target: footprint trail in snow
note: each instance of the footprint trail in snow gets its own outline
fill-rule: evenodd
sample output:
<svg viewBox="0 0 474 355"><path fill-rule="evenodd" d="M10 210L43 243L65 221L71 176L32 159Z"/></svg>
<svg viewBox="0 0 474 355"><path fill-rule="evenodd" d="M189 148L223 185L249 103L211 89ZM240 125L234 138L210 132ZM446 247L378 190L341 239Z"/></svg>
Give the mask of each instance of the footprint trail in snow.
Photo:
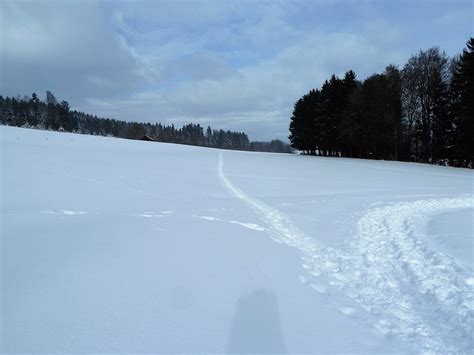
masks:
<svg viewBox="0 0 474 355"><path fill-rule="evenodd" d="M474 347L474 285L472 276L451 258L429 248L420 231L431 216L448 210L474 208L474 201L471 195L457 197L421 200L379 207L368 210L358 223L358 234L346 252L324 245L303 233L284 213L244 193L227 178L223 169L223 155L221 150L219 155L217 171L222 184L236 197L252 208L264 223L271 238L299 250L304 267L313 278L324 277L332 284L380 320L374 326L383 334L397 334L418 351L449 353L470 352ZM315 290L326 288L320 282ZM307 283L313 288L314 283Z"/></svg>

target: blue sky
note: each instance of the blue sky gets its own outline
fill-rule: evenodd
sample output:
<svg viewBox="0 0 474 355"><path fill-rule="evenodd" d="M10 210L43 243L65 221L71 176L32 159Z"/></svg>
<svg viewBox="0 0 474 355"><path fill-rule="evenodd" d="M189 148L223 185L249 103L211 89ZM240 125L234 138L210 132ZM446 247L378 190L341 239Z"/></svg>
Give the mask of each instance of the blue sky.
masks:
<svg viewBox="0 0 474 355"><path fill-rule="evenodd" d="M437 45L451 56L460 53L473 32L473 1L337 1L333 0L273 1L53 1L2 1L0 5L1 51L1 95L29 95L36 91L42 98L46 90L50 90L60 99L67 99L73 108L102 116L120 119L181 124L195 122L219 128L246 131L252 139L287 138L288 125L294 102L309 89L317 87L332 74L341 74L352 68L360 80L392 63L402 67L411 54Z"/></svg>

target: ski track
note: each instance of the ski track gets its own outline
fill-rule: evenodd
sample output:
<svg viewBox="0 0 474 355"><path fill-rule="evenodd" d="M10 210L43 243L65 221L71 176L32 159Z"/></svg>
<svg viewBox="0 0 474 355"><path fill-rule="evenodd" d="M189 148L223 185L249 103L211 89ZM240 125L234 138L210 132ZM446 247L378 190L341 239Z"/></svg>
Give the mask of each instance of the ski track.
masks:
<svg viewBox="0 0 474 355"><path fill-rule="evenodd" d="M267 231L273 240L298 249L301 254L302 265L314 279L319 278L338 288L347 296L353 299L378 320L374 327L384 335L397 335L416 351L435 353L470 353L474 347L474 285L471 271L465 270L452 258L430 249L422 231L430 217L447 210L474 208L473 195L467 195L451 198L426 199L372 208L368 210L358 222L358 232L347 251L338 250L324 245L314 239L307 236L282 212L244 193L227 178L223 170L223 155L222 150L219 154L217 170L219 178L223 184L234 196L250 206L267 226ZM327 287L319 281L307 283L317 291Z"/></svg>

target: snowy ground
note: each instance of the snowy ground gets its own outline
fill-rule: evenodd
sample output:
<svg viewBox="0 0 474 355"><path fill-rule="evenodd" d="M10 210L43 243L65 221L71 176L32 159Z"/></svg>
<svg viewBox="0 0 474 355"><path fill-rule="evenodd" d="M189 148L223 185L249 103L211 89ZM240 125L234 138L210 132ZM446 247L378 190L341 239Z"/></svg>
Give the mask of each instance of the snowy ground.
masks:
<svg viewBox="0 0 474 355"><path fill-rule="evenodd" d="M379 352L406 352L471 353L474 347L473 200L473 171L415 164L224 151L193 147L0 127L1 151L1 352Z"/></svg>

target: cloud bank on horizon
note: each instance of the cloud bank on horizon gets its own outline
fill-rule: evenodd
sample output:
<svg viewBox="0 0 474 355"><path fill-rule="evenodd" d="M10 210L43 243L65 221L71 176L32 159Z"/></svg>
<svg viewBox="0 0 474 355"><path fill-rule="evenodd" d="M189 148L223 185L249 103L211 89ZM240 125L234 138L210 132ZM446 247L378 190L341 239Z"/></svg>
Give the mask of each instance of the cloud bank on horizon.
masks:
<svg viewBox="0 0 474 355"><path fill-rule="evenodd" d="M50 89L58 98L68 100L72 108L105 117L129 120L182 124L193 122L220 128L244 131L254 140L287 139L289 119L294 102L303 94L312 88L318 87L332 74L340 75L352 68L360 80L392 63L402 66L412 53L437 45L451 56L460 53L473 31L473 6L471 1L338 1L332 0L302 1L117 1L4 1L0 3L1 94L9 96L39 94L41 98Z"/></svg>

